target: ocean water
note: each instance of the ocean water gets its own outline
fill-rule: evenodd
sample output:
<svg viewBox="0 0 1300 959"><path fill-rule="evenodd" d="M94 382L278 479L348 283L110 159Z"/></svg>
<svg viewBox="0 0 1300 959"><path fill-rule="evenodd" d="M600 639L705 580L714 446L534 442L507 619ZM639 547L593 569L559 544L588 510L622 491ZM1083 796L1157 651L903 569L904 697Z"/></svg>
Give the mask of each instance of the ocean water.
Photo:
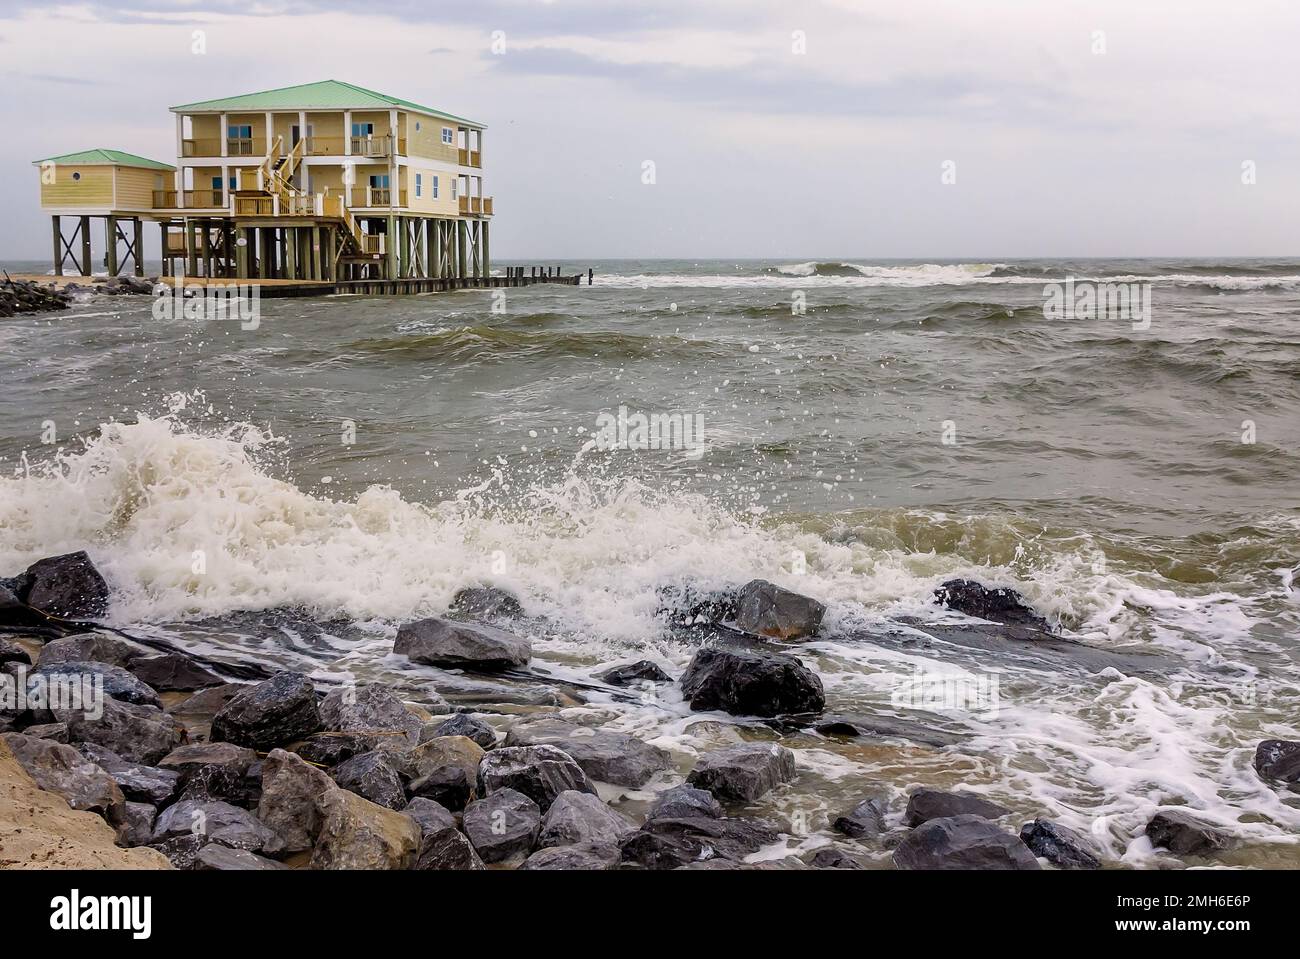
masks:
<svg viewBox="0 0 1300 959"><path fill-rule="evenodd" d="M87 548L114 588L113 621L219 658L300 667L325 684L356 679L390 682L415 700L429 687L506 701L504 692L390 656L397 623L443 612L458 587L489 582L517 592L529 613L537 680L557 693L552 706L523 695L491 712L503 730L518 715L544 711L633 733L672 750L677 767L643 790L605 792L632 812L690 768L696 753L734 737L775 738L779 733L749 718L692 713L672 688L652 697L621 695L593 679L607 665L651 657L676 676L694 651L656 616L663 587L719 588L763 577L828 604L823 635L792 649L823 676L829 712L910 719L959 738L951 747L784 730L801 776L751 809L789 828L774 856L839 841L826 824L865 792L883 788L900 804L915 785L971 788L1028 818L1045 814L1092 836L1116 863L1146 867L1195 865L1152 850L1141 830L1156 807L1184 804L1243 838L1218 864L1300 867L1300 796L1261 782L1250 766L1257 741L1300 735L1300 260L915 262L844 261L592 261L596 283L410 297L263 300L256 330L231 319L155 319L149 298L86 298L68 312L0 321L0 575L44 555ZM1016 588L1065 636L1113 652L1150 654L1153 670L1100 669L972 649L906 631L964 620L933 605L933 588L956 575ZM1150 325L1123 318L1045 318L1045 285L1066 280L1147 284ZM596 440L602 414L676 414L700 425L699 442L672 449L605 449ZM898 692L920 674L996 680L996 704L909 706Z"/></svg>

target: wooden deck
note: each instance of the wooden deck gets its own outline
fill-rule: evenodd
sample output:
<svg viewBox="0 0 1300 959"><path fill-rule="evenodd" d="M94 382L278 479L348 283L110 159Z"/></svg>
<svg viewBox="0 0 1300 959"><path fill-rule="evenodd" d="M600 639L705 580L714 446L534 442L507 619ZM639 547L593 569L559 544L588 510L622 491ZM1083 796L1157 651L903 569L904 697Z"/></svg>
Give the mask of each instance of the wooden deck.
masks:
<svg viewBox="0 0 1300 959"><path fill-rule="evenodd" d="M513 288L544 284L579 286L583 275L530 275L517 273L505 276L458 278L416 278L337 281L316 281L281 279L254 279L190 277L156 277L157 282L173 286L183 282L185 287L193 289L220 288L243 285L257 287L262 298L278 298L340 294L396 296L470 289ZM95 278L75 275L11 274L12 280L51 284L59 288L74 284L83 287L95 287Z"/></svg>

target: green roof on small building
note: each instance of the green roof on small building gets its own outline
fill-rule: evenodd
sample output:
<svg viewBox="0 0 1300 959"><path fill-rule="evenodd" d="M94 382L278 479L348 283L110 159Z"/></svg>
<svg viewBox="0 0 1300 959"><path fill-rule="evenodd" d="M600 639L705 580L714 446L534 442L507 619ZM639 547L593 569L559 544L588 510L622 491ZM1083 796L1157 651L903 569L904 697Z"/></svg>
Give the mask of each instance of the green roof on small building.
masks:
<svg viewBox="0 0 1300 959"><path fill-rule="evenodd" d="M33 161L34 164L51 163L73 165L108 165L127 166L170 171L175 171L173 166L122 151L106 149L92 149Z"/></svg>
<svg viewBox="0 0 1300 959"><path fill-rule="evenodd" d="M238 96L173 106L170 111L180 113L207 112L249 112L283 110L403 109L459 122L477 128L483 128L482 124L416 103L336 80L327 80L318 82L286 87Z"/></svg>

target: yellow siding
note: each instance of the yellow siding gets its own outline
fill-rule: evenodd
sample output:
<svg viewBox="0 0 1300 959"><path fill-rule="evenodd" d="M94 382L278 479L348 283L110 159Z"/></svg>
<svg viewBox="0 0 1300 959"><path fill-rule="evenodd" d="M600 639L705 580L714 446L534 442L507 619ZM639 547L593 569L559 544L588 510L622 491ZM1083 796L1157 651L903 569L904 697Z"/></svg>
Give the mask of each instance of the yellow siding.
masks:
<svg viewBox="0 0 1300 959"><path fill-rule="evenodd" d="M404 180L403 187L407 191L408 207L415 212L452 216L457 215L457 202L451 198L450 182L455 175L446 171L416 165L402 168ZM421 195L417 197L415 187L415 174L421 175ZM433 178L438 177L438 199L433 198Z"/></svg>
<svg viewBox="0 0 1300 959"><path fill-rule="evenodd" d="M171 173L136 168L118 167L116 171L117 198L113 208L124 211L150 211L153 207L153 191L169 188L174 182Z"/></svg>
<svg viewBox="0 0 1300 959"><path fill-rule="evenodd" d="M458 135L456 126L433 118L412 114L406 114L407 156L434 159L456 164L458 160L458 152L455 142ZM441 139L443 126L450 128L453 132L453 144L442 144ZM418 123L421 129L416 129Z"/></svg>
<svg viewBox="0 0 1300 959"><path fill-rule="evenodd" d="M46 183L43 174L41 184L41 205L45 208L109 208L113 206L114 167L108 165L88 166L60 165L54 165L52 182ZM38 167L38 174L45 173Z"/></svg>

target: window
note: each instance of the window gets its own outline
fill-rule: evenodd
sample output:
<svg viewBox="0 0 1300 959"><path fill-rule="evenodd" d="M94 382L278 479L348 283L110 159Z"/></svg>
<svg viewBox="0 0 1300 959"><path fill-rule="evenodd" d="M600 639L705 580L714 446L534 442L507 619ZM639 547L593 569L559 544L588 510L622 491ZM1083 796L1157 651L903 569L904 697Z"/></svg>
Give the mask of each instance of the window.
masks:
<svg viewBox="0 0 1300 959"><path fill-rule="evenodd" d="M370 175L369 182L370 187L380 189L388 189L390 184L389 175Z"/></svg>
<svg viewBox="0 0 1300 959"><path fill-rule="evenodd" d="M448 127L443 127L441 132L442 138L442 142L445 144L450 145L454 144L455 137L453 129Z"/></svg>
<svg viewBox="0 0 1300 959"><path fill-rule="evenodd" d="M415 177L415 195L417 198L422 196L422 175L416 172Z"/></svg>
<svg viewBox="0 0 1300 959"><path fill-rule="evenodd" d="M374 123L360 123L354 122L352 125L352 137L365 137L373 135L374 127Z"/></svg>
<svg viewBox="0 0 1300 959"><path fill-rule="evenodd" d="M219 175L211 177L211 187L213 191L220 191L222 188L221 178ZM236 179L233 175L228 178L228 188L232 191L236 189Z"/></svg>
<svg viewBox="0 0 1300 959"><path fill-rule="evenodd" d="M252 135L252 129L251 125L230 125L228 128L228 139L232 140L239 139L251 139Z"/></svg>
<svg viewBox="0 0 1300 959"><path fill-rule="evenodd" d="M81 178L81 172L74 172L72 175L72 179L75 181L79 181Z"/></svg>
<svg viewBox="0 0 1300 959"><path fill-rule="evenodd" d="M439 195L439 177L435 175L432 176L431 189L431 197L434 199L438 199Z"/></svg>
<svg viewBox="0 0 1300 959"><path fill-rule="evenodd" d="M419 133L421 129L421 125L420 121L416 121L415 124L415 131Z"/></svg>
<svg viewBox="0 0 1300 959"><path fill-rule="evenodd" d="M458 196L458 180L454 178L451 182L451 197L454 201Z"/></svg>

